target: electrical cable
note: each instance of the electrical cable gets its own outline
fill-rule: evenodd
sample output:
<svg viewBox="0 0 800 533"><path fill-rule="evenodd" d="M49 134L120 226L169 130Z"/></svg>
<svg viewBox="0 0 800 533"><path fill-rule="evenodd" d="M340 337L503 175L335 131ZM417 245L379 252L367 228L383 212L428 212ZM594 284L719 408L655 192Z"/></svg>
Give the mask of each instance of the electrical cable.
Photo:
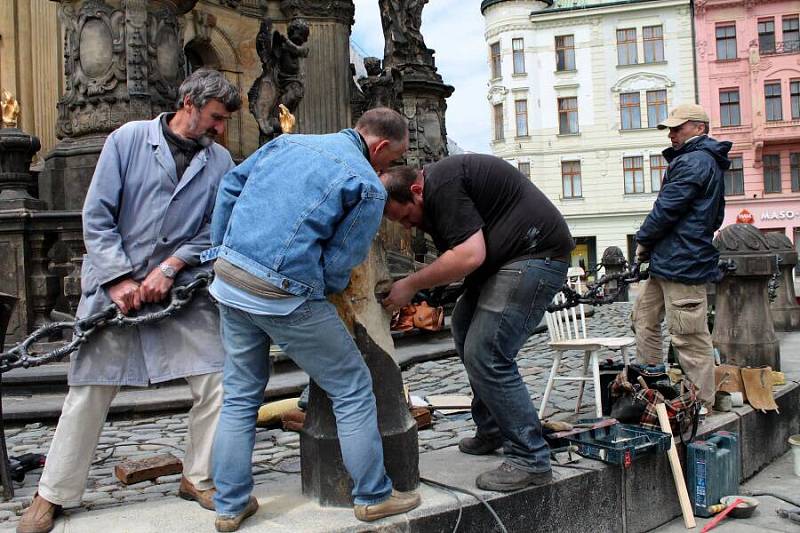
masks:
<svg viewBox="0 0 800 533"><path fill-rule="evenodd" d="M745 495L752 496L769 496L783 501L795 507L800 508L800 504L786 497L782 496L769 492L762 492L758 491L754 492L747 491L742 493Z"/></svg>
<svg viewBox="0 0 800 533"><path fill-rule="evenodd" d="M501 519L490 505L482 498L477 494L471 491L426 478L421 477L420 480L425 483L440 488L463 493L473 497L477 500L484 506L485 506L499 526L502 533L508 533L508 531ZM459 503L461 505L460 500Z"/></svg>
<svg viewBox="0 0 800 533"><path fill-rule="evenodd" d="M91 465L96 465L101 464L113 456L115 450L119 447L127 447L145 445L150 445L166 447L183 452L184 450L176 446L168 444L149 441L143 441L145 442L131 443L118 443L96 448L96 452L102 452L107 450L111 451L103 457L92 462Z"/></svg>
<svg viewBox="0 0 800 533"><path fill-rule="evenodd" d="M457 519L454 527L451 533L457 533L458 528L461 522L462 517L463 513L463 504L456 493L448 487L442 484L422 478L421 479L422 482L430 485L431 486L445 491L449 494L454 497L459 506Z"/></svg>

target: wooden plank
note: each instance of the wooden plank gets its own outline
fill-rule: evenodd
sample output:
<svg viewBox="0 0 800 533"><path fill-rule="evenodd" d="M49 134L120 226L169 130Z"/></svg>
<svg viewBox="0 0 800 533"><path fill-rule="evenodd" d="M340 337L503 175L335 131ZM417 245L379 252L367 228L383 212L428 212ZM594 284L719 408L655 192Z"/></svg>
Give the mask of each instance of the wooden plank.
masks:
<svg viewBox="0 0 800 533"><path fill-rule="evenodd" d="M695 519L693 513L688 493L684 479L681 465L671 428L665 404L660 403L656 405L656 409L661 427L663 432L671 435L671 444L667 453L670 463L686 529L691 529L696 527Z"/></svg>

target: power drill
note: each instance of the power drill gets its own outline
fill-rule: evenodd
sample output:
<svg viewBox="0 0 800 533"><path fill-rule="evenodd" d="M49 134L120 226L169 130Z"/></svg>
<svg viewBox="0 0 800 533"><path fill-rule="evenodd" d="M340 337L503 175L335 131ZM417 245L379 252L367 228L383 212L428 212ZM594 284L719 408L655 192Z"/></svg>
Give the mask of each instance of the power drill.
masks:
<svg viewBox="0 0 800 533"><path fill-rule="evenodd" d="M42 454L32 453L27 453L16 457L9 457L9 469L12 481L23 482L26 472L42 467L45 463L46 456Z"/></svg>

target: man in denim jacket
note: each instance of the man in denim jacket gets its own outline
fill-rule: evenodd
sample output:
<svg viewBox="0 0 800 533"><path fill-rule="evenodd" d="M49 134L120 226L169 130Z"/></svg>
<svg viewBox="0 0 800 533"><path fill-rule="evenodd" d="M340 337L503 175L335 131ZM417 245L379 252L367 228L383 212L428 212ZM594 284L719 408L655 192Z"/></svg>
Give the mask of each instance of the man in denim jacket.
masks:
<svg viewBox="0 0 800 533"><path fill-rule="evenodd" d="M215 258L216 279L210 290L219 302L226 361L224 368L224 400L214 446L216 526L219 531L233 531L259 507L256 499L250 495L253 485L251 461L257 414L269 376L269 345L273 341L327 393L333 404L344 463L354 482L355 515L367 521L411 510L419 504L419 495L394 491L384 468L383 453L370 374L354 342L326 295L346 289L352 269L365 260L381 221L386 194L377 174L408 150L408 129L404 117L389 108L376 108L365 113L354 128L327 135L284 135L265 145L222 179L212 221L212 248L206 256Z"/></svg>

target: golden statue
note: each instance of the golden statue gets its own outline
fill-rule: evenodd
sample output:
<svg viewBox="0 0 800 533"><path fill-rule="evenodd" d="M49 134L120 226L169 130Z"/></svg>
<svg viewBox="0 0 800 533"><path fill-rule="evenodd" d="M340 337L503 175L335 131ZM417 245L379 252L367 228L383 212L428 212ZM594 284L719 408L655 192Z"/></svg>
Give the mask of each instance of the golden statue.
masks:
<svg viewBox="0 0 800 533"><path fill-rule="evenodd" d="M20 111L20 107L18 102L12 94L6 90L2 90L2 98L0 98L0 108L2 108L2 126L5 128L15 128L18 122L18 118Z"/></svg>
<svg viewBox="0 0 800 533"><path fill-rule="evenodd" d="M279 103L278 107L279 109L279 120L281 128L283 133L293 133L296 121L295 117L285 105Z"/></svg>

